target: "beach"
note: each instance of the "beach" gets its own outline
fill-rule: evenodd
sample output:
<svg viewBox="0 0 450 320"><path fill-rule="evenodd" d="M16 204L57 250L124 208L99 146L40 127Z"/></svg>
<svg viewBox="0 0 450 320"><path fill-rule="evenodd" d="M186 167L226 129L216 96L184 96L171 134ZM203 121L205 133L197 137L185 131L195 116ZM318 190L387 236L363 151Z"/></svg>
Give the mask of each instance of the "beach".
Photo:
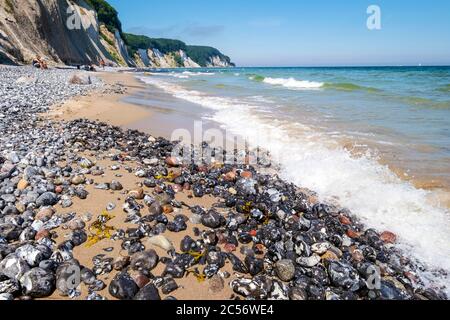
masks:
<svg viewBox="0 0 450 320"><path fill-rule="evenodd" d="M75 71L36 71L29 68L2 67L2 74L8 75L2 90L9 92L1 108L2 184L1 246L0 279L1 297L11 299L134 299L138 300L177 299L181 300L242 299L342 300L347 299L444 299L446 289L444 285L445 270L433 269L405 254L399 235L382 225L370 230L361 217L334 203L322 202L317 193L289 180L286 174L260 160L250 166L247 160L255 151L247 151L244 162L223 163L215 160L223 150L217 150L212 162L202 158L199 164L191 165L172 153L177 144L170 141L172 130L179 128L191 128L193 121L202 120L198 112L189 112L151 83L146 84L141 75L128 72L81 73L80 78L92 77L88 84L70 84ZM73 269L80 269L82 283L74 287L67 286ZM373 270L377 270L382 287L374 288L367 284ZM214 121L206 121L206 127L214 127Z"/></svg>

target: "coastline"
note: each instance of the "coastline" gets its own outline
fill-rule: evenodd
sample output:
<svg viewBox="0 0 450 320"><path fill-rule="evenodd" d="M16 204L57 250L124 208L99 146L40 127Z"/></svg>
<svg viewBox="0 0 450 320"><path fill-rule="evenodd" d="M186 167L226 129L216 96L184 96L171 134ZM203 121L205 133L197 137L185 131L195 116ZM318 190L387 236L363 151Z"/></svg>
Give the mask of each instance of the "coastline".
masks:
<svg viewBox="0 0 450 320"><path fill-rule="evenodd" d="M52 179L58 202L53 204L55 211L47 218L76 215L44 234L44 239L54 239L59 251L72 255L83 266L94 269L93 260L99 253L113 259L122 257L127 237L114 240L105 239L88 248L85 243L89 227L110 203L115 205L110 212L114 217L108 224L116 230L124 229L127 234L135 233L136 223L124 223L127 216L147 217L152 224L163 213L174 228L186 221L186 230L162 233L173 243L177 252L185 235L201 244L201 255L212 250L224 253L227 258L223 268L210 280L200 282L190 273L175 280L178 288L160 296L164 298L197 299L263 298L303 300L308 298L327 299L368 299L366 290L359 291L365 273L355 269L361 262L373 264L372 252L397 259L405 270L391 270L389 260L374 261L382 267L382 282L386 290L378 292L381 298L399 298L422 299L439 299L441 292L423 291L418 283L415 262L403 261L395 247L396 235L384 230L379 234L363 227L351 213L319 203L307 191L299 189L275 176L261 174L260 168L242 164L229 167L219 163L192 169L170 158L171 143L137 131L127 132L115 126L127 129L140 117L151 117L156 112L122 102L125 94L133 94L143 89L131 74L99 75L109 89L98 88L93 92L70 99L56 107L36 125L47 131L49 125L56 131L47 133L56 137L61 131L67 138L57 166L67 175ZM173 258L164 250L156 249L156 254L164 260L146 275L130 269L130 275L141 289L158 284L165 288L171 277L160 276ZM94 277L106 286L100 290L88 291L89 286L83 284L81 292L73 291L67 293L77 299L94 298L112 298L110 286L126 269L120 269ZM177 176L186 175L194 182L182 185L171 178L155 179L160 168L165 168ZM302 251L277 248L275 243L292 241L293 232L300 232ZM312 269L320 273L316 277L331 277L326 286L306 281ZM284 267L290 268L295 260L302 265L285 280ZM201 216L208 216L209 221L191 222L198 210L197 205L204 208ZM205 186L205 175L216 184L217 194ZM120 190L111 190L112 180L119 180L123 186ZM62 299L60 287L48 299ZM75 263L69 259L55 271L58 278L60 268ZM247 183L259 184L260 195L250 187ZM138 243L145 244L149 235L140 235ZM115 93L114 85L122 81L120 93ZM327 234L319 236L324 225L329 229ZM241 221L237 229L229 227L237 220ZM154 245L145 245L146 250L155 249ZM112 261L104 261L107 268L112 266ZM202 261L203 265L212 266L212 262ZM175 196L171 201L163 200L171 195ZM247 285L253 285L253 291L248 292ZM240 207L236 199L245 201ZM338 272L339 268L345 272L342 277ZM293 282L294 273L300 282ZM283 258L281 267L277 255ZM68 242L77 243L72 249ZM71 171L64 171L67 165L71 167ZM279 209L269 211L270 205ZM270 195L269 199L263 198L264 193ZM46 208L40 208L37 217ZM211 247L205 239L215 244ZM271 286L265 287L270 278ZM23 174L21 167L17 177ZM148 225L140 221L138 226ZM127 254L134 257L136 252ZM88 212L93 215L87 219Z"/></svg>

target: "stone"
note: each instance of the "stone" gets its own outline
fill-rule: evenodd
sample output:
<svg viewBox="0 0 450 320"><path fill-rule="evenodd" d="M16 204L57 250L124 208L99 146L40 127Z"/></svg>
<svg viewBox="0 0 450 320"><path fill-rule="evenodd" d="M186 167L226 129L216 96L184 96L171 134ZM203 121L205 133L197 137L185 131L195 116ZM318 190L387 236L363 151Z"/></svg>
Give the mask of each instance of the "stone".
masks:
<svg viewBox="0 0 450 320"><path fill-rule="evenodd" d="M36 203L37 207L51 206L55 205L58 201L58 199L55 193L50 192L46 192L37 198Z"/></svg>
<svg viewBox="0 0 450 320"><path fill-rule="evenodd" d="M108 290L111 295L116 298L120 300L132 300L136 295L139 291L139 288L135 282L129 274L125 272L122 272L115 276L111 282Z"/></svg>
<svg viewBox="0 0 450 320"><path fill-rule="evenodd" d="M294 278L295 274L295 267L294 263L290 260L284 259L286 260L281 260L276 263L275 266L275 271L278 277L281 280L285 282L289 282L290 281Z"/></svg>
<svg viewBox="0 0 450 320"><path fill-rule="evenodd" d="M178 285L173 278L170 278L163 284L162 289L163 294L167 295L178 289Z"/></svg>
<svg viewBox="0 0 450 320"><path fill-rule="evenodd" d="M298 264L304 267L306 267L311 268L315 266L321 261L321 257L316 254L313 255L309 257L301 257L296 260Z"/></svg>
<svg viewBox="0 0 450 320"><path fill-rule="evenodd" d="M224 280L221 276L216 274L217 275L215 275L209 279L208 284L208 291L211 293L215 294L219 293L223 291L225 285Z"/></svg>
<svg viewBox="0 0 450 320"><path fill-rule="evenodd" d="M51 236L50 232L49 231L45 229L41 229L41 230L37 232L35 236L35 240L38 241L44 238L50 238Z"/></svg>
<svg viewBox="0 0 450 320"><path fill-rule="evenodd" d="M29 265L15 253L11 253L3 259L0 263L0 275L3 275L11 279L19 280L24 274L30 270Z"/></svg>
<svg viewBox="0 0 450 320"><path fill-rule="evenodd" d="M36 247L30 244L26 244L26 245L19 247L16 251L17 256L27 262L28 265L32 267L37 267L41 261L45 260L51 256L51 251L50 249L46 247L41 245L41 246Z"/></svg>
<svg viewBox="0 0 450 320"><path fill-rule="evenodd" d="M339 257L332 251L330 250L321 256L321 259L324 261L335 261L339 260Z"/></svg>
<svg viewBox="0 0 450 320"><path fill-rule="evenodd" d="M213 210L210 210L208 213L202 216L201 221L204 226L214 229L219 227L221 226L223 221L223 217L218 213Z"/></svg>
<svg viewBox="0 0 450 320"><path fill-rule="evenodd" d="M5 239L8 241L14 241L19 239L21 233L21 229L17 226L13 224L9 223L3 223L5 224L0 224L0 237Z"/></svg>
<svg viewBox="0 0 450 320"><path fill-rule="evenodd" d="M85 183L86 179L85 179L84 175L77 175L75 176L71 179L71 183L74 185L80 185L84 183Z"/></svg>
<svg viewBox="0 0 450 320"><path fill-rule="evenodd" d="M45 222L51 219L55 212L53 208L51 207L43 207L45 208L41 208L37 214L36 213L35 219Z"/></svg>
<svg viewBox="0 0 450 320"><path fill-rule="evenodd" d="M139 292L135 295L134 300L147 301L157 301L161 300L158 290L155 286L154 284L149 283L141 289L140 288Z"/></svg>
<svg viewBox="0 0 450 320"><path fill-rule="evenodd" d="M162 235L157 235L159 236L155 236L148 238L147 243L147 244L156 246L166 251L169 251L174 249L174 247L171 241L164 236Z"/></svg>
<svg viewBox="0 0 450 320"><path fill-rule="evenodd" d="M359 290L360 286L360 278L358 273L349 263L342 261L331 261L328 267L328 273L332 282L335 286L344 288L346 290L355 291Z"/></svg>
<svg viewBox="0 0 450 320"><path fill-rule="evenodd" d="M396 243L397 240L397 236L393 233L388 231L384 231L380 236L380 239L384 242L389 244L393 244Z"/></svg>
<svg viewBox="0 0 450 320"><path fill-rule="evenodd" d="M70 230L74 231L76 230L80 230L84 229L86 225L85 222L80 219L73 219L66 225L68 226Z"/></svg>
<svg viewBox="0 0 450 320"><path fill-rule="evenodd" d="M128 194L128 196L133 198L137 200L141 200L144 199L144 190L142 188L138 188L138 189L130 191Z"/></svg>
<svg viewBox="0 0 450 320"><path fill-rule="evenodd" d="M261 259L255 258L254 256L248 255L245 259L245 265L250 275L255 276L262 272L264 269L264 261Z"/></svg>
<svg viewBox="0 0 450 320"><path fill-rule="evenodd" d="M157 265L159 261L159 257L156 252L155 250L149 250L142 252L138 252L132 255L131 257L131 261L130 265L133 270L148 272L154 269Z"/></svg>
<svg viewBox="0 0 450 320"><path fill-rule="evenodd" d="M0 294L6 294L4 293L12 294L14 295L19 293L21 289L20 285L18 281L13 279L6 279L8 280L4 280L0 281Z"/></svg>
<svg viewBox="0 0 450 320"><path fill-rule="evenodd" d="M28 295L34 298L41 298L50 296L54 292L56 279L54 274L48 270L43 269L39 268L33 268L27 272L21 277L20 282L23 288L24 294Z"/></svg>
<svg viewBox="0 0 450 320"><path fill-rule="evenodd" d="M70 292L77 286L79 279L77 275L81 276L81 269L79 264L77 261L71 260L72 261L67 261L61 264L57 267L56 274L56 287L60 295L65 296L69 296Z"/></svg>
<svg viewBox="0 0 450 320"><path fill-rule="evenodd" d="M325 254L328 250L329 249L331 248L331 244L327 242L323 242L319 243L316 243L311 246L311 248L312 252L317 253L315 254L321 255Z"/></svg>
<svg viewBox="0 0 450 320"><path fill-rule="evenodd" d="M123 190L123 186L122 185L119 181L113 180L110 184L110 189L116 191L118 191Z"/></svg>
<svg viewBox="0 0 450 320"><path fill-rule="evenodd" d="M22 191L25 190L28 186L29 185L27 180L23 179L22 179L18 182L17 186L17 190L18 189Z"/></svg>
<svg viewBox="0 0 450 320"><path fill-rule="evenodd" d="M181 165L182 163L181 159L180 159L176 157L167 157L165 161L168 166L173 167L177 167Z"/></svg>

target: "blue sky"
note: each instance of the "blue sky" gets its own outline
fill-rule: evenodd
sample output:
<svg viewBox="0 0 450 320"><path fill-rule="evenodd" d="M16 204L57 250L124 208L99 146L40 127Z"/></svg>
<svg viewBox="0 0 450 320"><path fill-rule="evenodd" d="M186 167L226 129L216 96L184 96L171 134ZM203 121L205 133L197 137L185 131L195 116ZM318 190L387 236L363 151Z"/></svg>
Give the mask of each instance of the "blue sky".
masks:
<svg viewBox="0 0 450 320"><path fill-rule="evenodd" d="M273 66L384 65L419 65L450 64L450 1L446 0L313 0L308 1L294 0L226 0L222 1L204 0L107 0L117 9L125 31L155 37L173 38L182 40L189 44L208 45L218 48L240 66ZM368 5L377 4L381 10L381 30L368 30L366 23L369 16L366 12Z"/></svg>

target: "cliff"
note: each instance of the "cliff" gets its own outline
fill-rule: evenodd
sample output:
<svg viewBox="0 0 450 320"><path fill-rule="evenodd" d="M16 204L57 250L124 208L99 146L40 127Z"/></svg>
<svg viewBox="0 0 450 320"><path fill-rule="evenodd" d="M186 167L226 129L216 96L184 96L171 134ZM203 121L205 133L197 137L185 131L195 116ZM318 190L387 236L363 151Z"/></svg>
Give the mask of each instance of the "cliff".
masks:
<svg viewBox="0 0 450 320"><path fill-rule="evenodd" d="M162 67L168 68L177 67L223 67L232 66L230 59L214 48L189 46L180 41L164 39L152 39L147 37L124 34L116 10L104 0L0 0L0 63L14 63L18 64L29 63L37 55L54 64L86 64L91 63L98 64L102 59L110 65L117 66Z"/></svg>

